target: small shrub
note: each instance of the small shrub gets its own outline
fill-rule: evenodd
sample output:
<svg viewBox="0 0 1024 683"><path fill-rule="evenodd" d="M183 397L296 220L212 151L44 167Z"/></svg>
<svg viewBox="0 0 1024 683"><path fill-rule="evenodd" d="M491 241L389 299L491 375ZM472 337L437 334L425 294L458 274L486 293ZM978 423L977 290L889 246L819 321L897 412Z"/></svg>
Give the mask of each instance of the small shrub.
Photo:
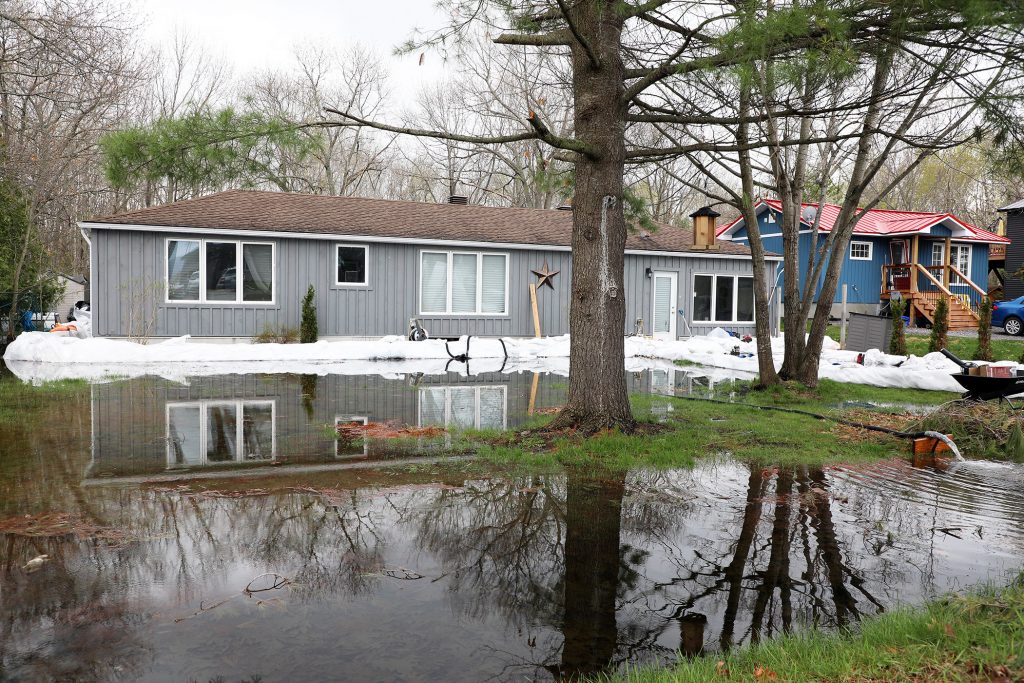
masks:
<svg viewBox="0 0 1024 683"><path fill-rule="evenodd" d="M315 304L315 288L310 284L303 300L302 305L300 331L300 343L315 343L318 339L318 331L317 314Z"/></svg>
<svg viewBox="0 0 1024 683"><path fill-rule="evenodd" d="M943 295L939 299L935 309L933 325L929 342L928 351L933 352L939 351L947 346L947 337L949 321L949 308L947 298Z"/></svg>
<svg viewBox="0 0 1024 683"><path fill-rule="evenodd" d="M906 305L902 299L889 302L893 321L892 328L892 333L889 346L889 353L895 355L907 355L907 349L904 325L902 318Z"/></svg>
<svg viewBox="0 0 1024 683"><path fill-rule="evenodd" d="M276 343L287 344L299 342L299 333L298 329L294 327L282 326L276 330L272 325L267 324L261 332L252 338L252 343Z"/></svg>
<svg viewBox="0 0 1024 683"><path fill-rule="evenodd" d="M991 339L992 301L988 297L984 297L979 308L978 339L978 344L974 356L974 360L993 361L993 353Z"/></svg>

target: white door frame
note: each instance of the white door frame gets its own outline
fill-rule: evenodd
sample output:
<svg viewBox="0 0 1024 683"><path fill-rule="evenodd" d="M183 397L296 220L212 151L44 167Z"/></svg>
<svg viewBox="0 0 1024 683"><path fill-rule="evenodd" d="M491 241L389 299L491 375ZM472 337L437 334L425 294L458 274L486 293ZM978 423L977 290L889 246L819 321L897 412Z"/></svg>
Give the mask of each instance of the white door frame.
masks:
<svg viewBox="0 0 1024 683"><path fill-rule="evenodd" d="M651 322L652 335L656 338L671 339L673 340L677 338L677 317L676 310L678 302L678 273L674 271L652 271L651 305L652 309ZM670 328L668 333L659 333L655 330L657 298L656 297L656 280L660 277L669 277L671 280L671 289L669 317Z"/></svg>

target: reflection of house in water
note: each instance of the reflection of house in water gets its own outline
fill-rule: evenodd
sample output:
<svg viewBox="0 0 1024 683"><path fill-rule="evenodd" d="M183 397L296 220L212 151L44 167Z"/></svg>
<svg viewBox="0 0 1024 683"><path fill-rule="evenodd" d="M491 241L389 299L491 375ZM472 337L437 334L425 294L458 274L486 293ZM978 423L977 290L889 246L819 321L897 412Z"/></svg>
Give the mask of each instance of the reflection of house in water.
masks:
<svg viewBox="0 0 1024 683"><path fill-rule="evenodd" d="M188 402L166 404L167 444L167 468L188 467L222 463L271 461L275 454L274 440L275 432L275 401L256 400L218 401L197 400Z"/></svg>
<svg viewBox="0 0 1024 683"><path fill-rule="evenodd" d="M706 376L697 376L681 369L653 369L648 371L633 373L633 379L630 390L645 393L670 396L677 395L686 395L694 393L713 394L716 385L722 383L722 379L717 380ZM733 380L724 380L730 384Z"/></svg>
<svg viewBox="0 0 1024 683"><path fill-rule="evenodd" d="M438 376L408 376L403 379L388 379L378 376L353 376L237 375L194 378L187 386L150 378L94 386L92 392L93 422L93 457L89 477L119 476L156 473L166 470L279 463L327 463L360 456L376 457L365 438L338 441L335 437L338 426L384 422L406 425L493 429L515 427L528 419L531 407L535 410L561 405L564 397L564 378L540 374L535 389L533 373L505 375L494 373L468 377L452 373Z"/></svg>
<svg viewBox="0 0 1024 683"><path fill-rule="evenodd" d="M92 389L93 427L91 477L141 475L171 470L285 463L322 464L363 457L384 459L399 454L363 436L337 440L338 428L382 422L422 427L497 429L515 428L527 421L533 412L562 405L566 388L565 377L534 373L462 375L450 373L443 375L410 375L398 380L374 375L230 375L194 378L186 385L150 378L96 385ZM679 370L666 369L627 374L627 384L632 392L670 395L713 390L715 381ZM669 412L671 405L653 406L655 414Z"/></svg>

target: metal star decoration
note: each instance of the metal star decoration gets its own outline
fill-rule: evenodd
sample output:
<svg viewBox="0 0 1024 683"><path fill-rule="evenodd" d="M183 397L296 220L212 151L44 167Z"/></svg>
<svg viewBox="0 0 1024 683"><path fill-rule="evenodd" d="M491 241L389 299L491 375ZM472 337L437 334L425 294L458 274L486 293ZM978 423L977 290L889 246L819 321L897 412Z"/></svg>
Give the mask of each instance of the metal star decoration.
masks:
<svg viewBox="0 0 1024 683"><path fill-rule="evenodd" d="M554 290L553 279L560 271L557 270L551 271L545 258L545 260L541 270L532 270L531 272L539 278L538 280L537 287L539 288L545 285Z"/></svg>

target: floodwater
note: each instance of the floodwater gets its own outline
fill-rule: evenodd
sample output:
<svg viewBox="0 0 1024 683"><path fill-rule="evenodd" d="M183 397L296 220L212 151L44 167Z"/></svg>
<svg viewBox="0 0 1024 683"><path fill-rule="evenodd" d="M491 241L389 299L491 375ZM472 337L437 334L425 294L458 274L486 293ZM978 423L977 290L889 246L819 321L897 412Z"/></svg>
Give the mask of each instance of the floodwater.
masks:
<svg viewBox="0 0 1024 683"><path fill-rule="evenodd" d="M693 469L598 476L582 471L494 477L439 460L436 444L409 438L397 452L368 439L335 439L336 426L384 422L513 430L564 399L564 378L532 374L384 378L376 376L234 376L197 378L185 384L149 378L92 385L55 397L51 405L35 406L27 424L0 433L0 562L0 679L15 681L241 681L415 681L556 680L734 647L793 629L842 627L869 615L984 581L1005 582L1024 557L1024 468L992 463L968 463L943 473L894 461L855 468L765 470L715 456ZM678 370L630 375L632 390L667 394L708 383ZM78 533L46 533L41 527L70 519Z"/></svg>

